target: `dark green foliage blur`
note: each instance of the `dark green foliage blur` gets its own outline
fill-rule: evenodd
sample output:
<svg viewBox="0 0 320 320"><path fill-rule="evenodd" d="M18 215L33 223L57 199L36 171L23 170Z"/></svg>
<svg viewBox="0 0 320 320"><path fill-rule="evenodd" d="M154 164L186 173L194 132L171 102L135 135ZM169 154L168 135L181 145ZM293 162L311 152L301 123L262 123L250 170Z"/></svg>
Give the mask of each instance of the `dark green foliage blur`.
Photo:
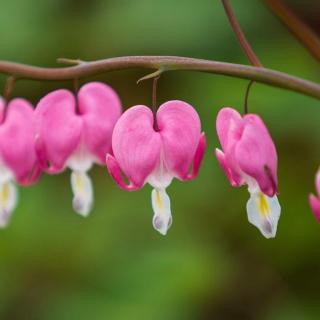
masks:
<svg viewBox="0 0 320 320"><path fill-rule="evenodd" d="M208 140L208 147L199 176L195 181L184 183L175 180L168 190L172 202L173 226L165 238L152 229L151 188L146 185L142 191L127 193L117 187L102 166L91 171L95 192L95 206L89 218L84 219L72 211L69 171L57 176L43 176L37 185L20 189L20 201L9 228L0 232L0 320L102 320L150 319L154 320L207 319L316 320L320 318L320 230L308 206L307 197L314 189L314 175L320 163L320 101L297 94L257 84L253 85L249 101L250 112L259 113L264 119L278 148L281 215L276 240L267 240L247 221L245 205L249 195L246 188L234 189L229 185L214 156L214 148L219 146L215 131L215 117L221 106L232 106L242 111L246 81L222 76L189 72L169 72L160 78L158 95L160 103L172 99L183 99L195 106L200 115ZM0 59L55 67L57 57L79 58L87 60L127 55L180 55L242 63L248 63L237 43L218 0L89 0L12 0L0 2ZM264 65L316 81L320 80L320 67L260 1L230 1L253 47ZM117 90L125 108L138 104L151 104L151 82L136 83L148 70L115 71L92 79L105 81ZM18 81L12 96L23 96L35 103L49 91L63 87L73 88L71 83ZM315 18L320 16L320 6L317 1L288 1L316 28ZM5 76L1 76L1 89L4 85Z"/></svg>

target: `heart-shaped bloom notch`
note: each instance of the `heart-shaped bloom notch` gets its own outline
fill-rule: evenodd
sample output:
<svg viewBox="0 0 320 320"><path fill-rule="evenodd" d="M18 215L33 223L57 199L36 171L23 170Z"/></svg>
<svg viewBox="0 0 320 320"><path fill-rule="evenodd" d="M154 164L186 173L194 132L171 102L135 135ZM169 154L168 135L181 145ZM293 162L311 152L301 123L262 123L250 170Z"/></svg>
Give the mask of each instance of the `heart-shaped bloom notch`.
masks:
<svg viewBox="0 0 320 320"><path fill-rule="evenodd" d="M172 224L172 220L169 195L165 192L174 177L182 181L194 179L197 175L204 154L206 142L204 133L201 133L201 124L198 114L192 106L182 101L167 101L160 106L155 117L148 107L141 105L135 106L127 110L118 121L114 129L112 140L112 145L114 156L108 154L106 160L108 171L119 186L125 190L130 191L142 188L146 182L154 188L151 195L152 207L154 212L153 221L154 228L164 235ZM124 181L123 174L128 178L129 184Z"/></svg>
<svg viewBox="0 0 320 320"><path fill-rule="evenodd" d="M11 215L17 204L17 192L15 182L22 185L28 185L34 183L38 178L41 172L39 168L35 151L34 138L34 113L32 105L24 99L17 98L12 100L6 105L3 99L0 98L0 188L0 227L3 228L9 223Z"/></svg>
<svg viewBox="0 0 320 320"><path fill-rule="evenodd" d="M320 167L316 173L315 182L317 194L318 195L310 194L309 197L309 203L313 213L318 222L320 223Z"/></svg>
<svg viewBox="0 0 320 320"><path fill-rule="evenodd" d="M250 198L247 203L247 212L249 222L256 226L266 238L271 238L275 237L281 210L277 197L277 154L275 146L269 133L263 121L259 116L252 114L248 114L243 117L235 110L231 108L224 108L219 111L216 122L216 127L218 135L223 151L216 149L216 156L232 186L237 187L247 183L250 194Z"/></svg>
<svg viewBox="0 0 320 320"><path fill-rule="evenodd" d="M93 202L93 193L92 184L87 172L92 167L93 163L100 164L105 164L105 155L111 151L111 139L114 126L121 113L121 104L118 96L112 88L102 83L96 82L91 82L81 87L76 97L70 91L62 89L54 91L42 98L38 104L35 112L36 128L36 150L39 161L44 171L51 174L62 172L67 166L72 170L71 177L71 185L74 196L73 201L74 210L83 216L87 216L91 209Z"/></svg>

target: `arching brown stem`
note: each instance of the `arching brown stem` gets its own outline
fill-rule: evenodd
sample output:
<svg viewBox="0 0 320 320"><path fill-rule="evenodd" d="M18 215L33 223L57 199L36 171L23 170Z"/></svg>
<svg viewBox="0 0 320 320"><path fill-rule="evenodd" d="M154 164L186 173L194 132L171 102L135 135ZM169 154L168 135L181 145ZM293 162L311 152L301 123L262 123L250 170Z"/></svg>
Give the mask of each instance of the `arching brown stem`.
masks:
<svg viewBox="0 0 320 320"><path fill-rule="evenodd" d="M197 71L218 74L252 80L273 86L297 92L320 99L320 85L313 82L281 72L270 69L230 63L191 58L174 56L129 56L125 57L119 57L89 62L84 62L75 66L59 68L45 68L5 61L0 61L0 73L12 75L16 78L21 79L21 78L35 80L71 80L77 78L82 78L111 71L135 68L142 68L166 71L181 70Z"/></svg>

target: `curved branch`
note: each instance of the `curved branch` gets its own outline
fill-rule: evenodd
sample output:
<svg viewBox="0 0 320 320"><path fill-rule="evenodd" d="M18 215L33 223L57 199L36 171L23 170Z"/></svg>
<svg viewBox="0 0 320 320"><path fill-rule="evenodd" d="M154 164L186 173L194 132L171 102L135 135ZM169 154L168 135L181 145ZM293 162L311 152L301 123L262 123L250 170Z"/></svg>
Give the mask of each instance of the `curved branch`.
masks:
<svg viewBox="0 0 320 320"><path fill-rule="evenodd" d="M230 63L191 58L172 56L129 56L127 57L119 57L89 62L81 62L75 66L59 68L43 68L6 61L0 61L0 73L8 74L13 76L17 79L25 78L35 80L71 80L77 78L81 78L116 70L135 68L158 69L164 71L183 70L198 71L218 74L252 80L276 87L298 92L315 98L320 99L320 85L316 83L281 72L270 69Z"/></svg>

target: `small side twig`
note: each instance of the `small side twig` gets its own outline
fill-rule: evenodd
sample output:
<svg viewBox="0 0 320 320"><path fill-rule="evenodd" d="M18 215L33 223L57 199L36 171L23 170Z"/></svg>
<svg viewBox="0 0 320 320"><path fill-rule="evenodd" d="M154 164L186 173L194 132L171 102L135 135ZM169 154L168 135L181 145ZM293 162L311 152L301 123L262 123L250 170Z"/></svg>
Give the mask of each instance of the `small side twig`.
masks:
<svg viewBox="0 0 320 320"><path fill-rule="evenodd" d="M73 65L77 65L84 64L85 62L85 61L78 59L61 58L57 58L57 63L66 64Z"/></svg>
<svg viewBox="0 0 320 320"><path fill-rule="evenodd" d="M138 84L143 81L150 79L152 79L159 78L162 73L164 72L164 68L162 67L160 68L154 72L151 73L137 80L137 84Z"/></svg>

